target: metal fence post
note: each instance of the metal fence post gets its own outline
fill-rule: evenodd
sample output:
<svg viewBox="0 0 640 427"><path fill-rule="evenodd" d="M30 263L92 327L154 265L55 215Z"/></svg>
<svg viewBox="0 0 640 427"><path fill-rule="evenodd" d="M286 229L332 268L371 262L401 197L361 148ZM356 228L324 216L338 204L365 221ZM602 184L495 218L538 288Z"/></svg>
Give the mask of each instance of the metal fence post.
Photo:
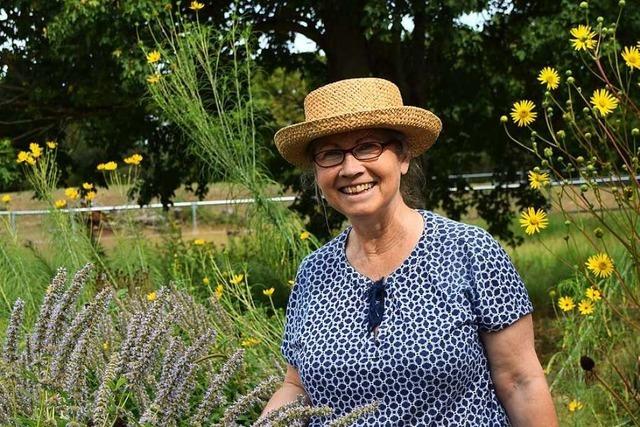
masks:
<svg viewBox="0 0 640 427"><path fill-rule="evenodd" d="M191 205L192 221L192 229L194 233L196 232L197 228L197 203L193 202Z"/></svg>

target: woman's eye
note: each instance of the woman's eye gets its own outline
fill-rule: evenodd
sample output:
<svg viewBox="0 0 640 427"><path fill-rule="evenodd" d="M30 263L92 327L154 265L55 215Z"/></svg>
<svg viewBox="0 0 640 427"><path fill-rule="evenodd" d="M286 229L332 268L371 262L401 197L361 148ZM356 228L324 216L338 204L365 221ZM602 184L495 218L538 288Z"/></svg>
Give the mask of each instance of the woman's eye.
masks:
<svg viewBox="0 0 640 427"><path fill-rule="evenodd" d="M358 154L374 154L378 152L380 147L379 144L371 142L372 143L364 142L366 143L362 143L357 146L355 152L356 150Z"/></svg>
<svg viewBox="0 0 640 427"><path fill-rule="evenodd" d="M341 151L335 150L329 150L318 153L317 156L320 160L326 160L337 159L341 157L342 153Z"/></svg>

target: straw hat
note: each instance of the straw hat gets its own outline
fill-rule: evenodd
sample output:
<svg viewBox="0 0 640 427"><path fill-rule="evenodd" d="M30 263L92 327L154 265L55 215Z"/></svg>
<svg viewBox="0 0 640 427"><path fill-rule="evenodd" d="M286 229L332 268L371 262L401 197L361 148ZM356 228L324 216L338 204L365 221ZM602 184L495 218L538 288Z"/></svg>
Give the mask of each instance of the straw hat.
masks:
<svg viewBox="0 0 640 427"><path fill-rule="evenodd" d="M389 81L378 78L357 78L338 81L321 87L309 93L304 100L305 121L282 128L275 135L274 140L280 154L291 163L302 168L310 168L313 164L307 152L308 143L320 137L365 128L385 128L397 130L404 134L412 157L421 154L433 145L441 130L442 124L439 118L428 110L411 106L404 106L398 86Z"/></svg>

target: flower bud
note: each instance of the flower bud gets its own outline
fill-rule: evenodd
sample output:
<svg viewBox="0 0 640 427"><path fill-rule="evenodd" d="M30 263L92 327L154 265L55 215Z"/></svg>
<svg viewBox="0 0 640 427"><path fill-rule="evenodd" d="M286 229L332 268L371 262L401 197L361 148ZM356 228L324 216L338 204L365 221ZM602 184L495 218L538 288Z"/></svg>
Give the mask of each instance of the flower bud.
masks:
<svg viewBox="0 0 640 427"><path fill-rule="evenodd" d="M598 16L597 18L597 22L600 24L602 24L604 20L605 19L601 16Z"/></svg>
<svg viewBox="0 0 640 427"><path fill-rule="evenodd" d="M574 84L575 82L575 81L574 77L571 76L567 78L567 83L570 84Z"/></svg>
<svg viewBox="0 0 640 427"><path fill-rule="evenodd" d="M569 220L565 220L564 223L565 226L570 226L572 223L573 222Z"/></svg>
<svg viewBox="0 0 640 427"><path fill-rule="evenodd" d="M566 135L564 130L560 130L556 132L557 137L561 139L563 139L567 136Z"/></svg>
<svg viewBox="0 0 640 427"><path fill-rule="evenodd" d="M626 3L625 0L620 0L618 3L619 7L624 7Z"/></svg>
<svg viewBox="0 0 640 427"><path fill-rule="evenodd" d="M553 156L553 150L550 148L548 147L544 149L544 155L549 158Z"/></svg>
<svg viewBox="0 0 640 427"><path fill-rule="evenodd" d="M549 166L549 162L545 159L544 158L541 162L541 166L547 168Z"/></svg>
<svg viewBox="0 0 640 427"><path fill-rule="evenodd" d="M536 167L533 168L533 171L537 173L540 173L541 169L540 168L536 166Z"/></svg>
<svg viewBox="0 0 640 427"><path fill-rule="evenodd" d="M597 227L598 228L594 229L594 235L598 238L602 238L604 234L603 230L601 228Z"/></svg>
<svg viewBox="0 0 640 427"><path fill-rule="evenodd" d="M556 162L562 163L564 159L563 158L562 156L558 156L556 160L558 161Z"/></svg>
<svg viewBox="0 0 640 427"><path fill-rule="evenodd" d="M572 76L572 72L571 70L567 70L566 69L565 74L567 77Z"/></svg>
<svg viewBox="0 0 640 427"><path fill-rule="evenodd" d="M588 7L588 3L585 1L584 1L580 3L579 6L582 9L587 9Z"/></svg>
<svg viewBox="0 0 640 427"><path fill-rule="evenodd" d="M591 110L590 109L589 107L584 107L582 111L583 111L584 114L589 114Z"/></svg>
<svg viewBox="0 0 640 427"><path fill-rule="evenodd" d="M592 134L588 132L584 134L585 139L590 140L592 138Z"/></svg>
<svg viewBox="0 0 640 427"><path fill-rule="evenodd" d="M538 136L536 135L538 135L536 131L532 131L531 133L531 137L534 138Z"/></svg>
<svg viewBox="0 0 640 427"><path fill-rule="evenodd" d="M588 191L589 187L587 184L582 184L580 187L581 192L584 193Z"/></svg>
<svg viewBox="0 0 640 427"><path fill-rule="evenodd" d="M500 118L500 122L503 123L503 124L508 122L508 117L506 115L502 115Z"/></svg>
<svg viewBox="0 0 640 427"><path fill-rule="evenodd" d="M631 135L633 136L637 136L640 135L640 129L636 128L633 128L631 131Z"/></svg>
<svg viewBox="0 0 640 427"><path fill-rule="evenodd" d="M576 162L580 164L584 162L584 158L583 156L579 156L576 158Z"/></svg>

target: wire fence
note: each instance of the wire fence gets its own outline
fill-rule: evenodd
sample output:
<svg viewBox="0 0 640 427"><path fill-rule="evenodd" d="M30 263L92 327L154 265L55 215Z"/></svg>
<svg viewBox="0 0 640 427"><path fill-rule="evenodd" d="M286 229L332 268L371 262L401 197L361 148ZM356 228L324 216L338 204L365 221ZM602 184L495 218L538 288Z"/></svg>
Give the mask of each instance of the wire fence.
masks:
<svg viewBox="0 0 640 427"><path fill-rule="evenodd" d="M252 198L240 198L238 199L229 199L177 202L170 204L171 208L191 208L192 229L197 229L197 211L199 207L224 206L251 204L256 200ZM58 209L62 212L66 212L71 215L82 212L98 212L103 213L133 210L160 209L164 207L160 202L146 205L129 204L105 206L97 205L86 207ZM517 188L528 183L524 181L505 183L485 182L468 185L464 190L471 191L486 191L498 188ZM0 215L8 216L11 227L15 230L17 217L22 216L45 215L50 213L51 209L40 209L36 210L16 210L0 211ZM591 181L601 184L617 185L629 182L631 178L640 181L640 175L634 177L622 176L618 179L606 178L595 178ZM473 174L449 175L449 179L462 178L468 180L485 179L494 177L492 173L477 173ZM587 184L585 179L576 179L560 181L550 181L552 187L562 185L578 185ZM294 201L297 196L277 196L269 199L276 202L290 203ZM457 187L450 187L449 191L455 192L460 191Z"/></svg>

